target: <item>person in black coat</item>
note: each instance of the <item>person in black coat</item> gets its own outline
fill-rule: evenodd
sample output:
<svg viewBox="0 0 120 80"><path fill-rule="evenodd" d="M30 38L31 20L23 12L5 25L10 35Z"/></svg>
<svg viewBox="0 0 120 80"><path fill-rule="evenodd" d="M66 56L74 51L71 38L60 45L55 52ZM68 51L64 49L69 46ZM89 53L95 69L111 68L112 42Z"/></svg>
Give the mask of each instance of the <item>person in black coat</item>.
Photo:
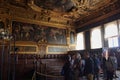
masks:
<svg viewBox="0 0 120 80"><path fill-rule="evenodd" d="M66 62L65 63L63 66L61 73L64 77L64 80L73 80L73 72L71 67L71 63L70 60L71 62L69 54L65 59Z"/></svg>
<svg viewBox="0 0 120 80"><path fill-rule="evenodd" d="M96 53L95 55L94 53L93 57L94 65L94 80L95 80L96 77L97 79L98 80L99 80L99 76L100 66L100 61Z"/></svg>
<svg viewBox="0 0 120 80"><path fill-rule="evenodd" d="M85 62L84 73L87 79L88 80L93 80L94 68L94 63L92 58L90 57L88 52L85 52L84 54Z"/></svg>

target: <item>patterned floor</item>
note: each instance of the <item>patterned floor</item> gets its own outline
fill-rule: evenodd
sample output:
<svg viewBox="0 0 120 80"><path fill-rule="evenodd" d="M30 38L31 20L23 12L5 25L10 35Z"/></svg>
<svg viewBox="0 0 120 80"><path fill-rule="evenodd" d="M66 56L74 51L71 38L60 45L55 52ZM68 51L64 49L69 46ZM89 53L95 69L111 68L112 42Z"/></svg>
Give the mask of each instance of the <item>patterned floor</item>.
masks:
<svg viewBox="0 0 120 80"><path fill-rule="evenodd" d="M120 80L120 70L116 72L118 73L117 74L118 78L114 78L113 80ZM101 73L99 80L104 80L102 75ZM84 77L82 80L86 80ZM96 80L97 80L97 79L96 78Z"/></svg>
<svg viewBox="0 0 120 80"><path fill-rule="evenodd" d="M114 78L113 80L120 80L120 70L116 72L118 73L117 74L118 78ZM103 80L102 78L101 80Z"/></svg>

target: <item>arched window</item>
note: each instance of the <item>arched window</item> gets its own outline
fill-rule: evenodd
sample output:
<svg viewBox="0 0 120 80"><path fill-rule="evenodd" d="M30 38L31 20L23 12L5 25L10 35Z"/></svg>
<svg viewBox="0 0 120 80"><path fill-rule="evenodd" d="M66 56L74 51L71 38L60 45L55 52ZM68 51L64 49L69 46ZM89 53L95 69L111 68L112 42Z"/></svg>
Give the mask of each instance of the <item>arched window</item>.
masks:
<svg viewBox="0 0 120 80"><path fill-rule="evenodd" d="M84 50L85 49L84 40L84 36L83 32L79 33L77 35L77 42L76 49L79 50Z"/></svg>
<svg viewBox="0 0 120 80"><path fill-rule="evenodd" d="M100 48L102 48L101 33L101 31L100 27L98 27L91 30L91 49Z"/></svg>
<svg viewBox="0 0 120 80"><path fill-rule="evenodd" d="M113 21L113 22L108 23L104 25L105 27L105 38L108 42L108 46L109 48L114 47L118 47L118 32L117 21Z"/></svg>

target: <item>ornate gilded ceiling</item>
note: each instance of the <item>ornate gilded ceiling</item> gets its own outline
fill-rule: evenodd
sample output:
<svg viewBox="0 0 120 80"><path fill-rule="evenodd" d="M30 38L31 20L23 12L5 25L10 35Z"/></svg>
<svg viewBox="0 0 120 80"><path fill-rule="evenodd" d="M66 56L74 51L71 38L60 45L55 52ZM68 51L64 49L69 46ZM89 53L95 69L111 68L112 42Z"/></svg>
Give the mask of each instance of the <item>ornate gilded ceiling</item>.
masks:
<svg viewBox="0 0 120 80"><path fill-rule="evenodd" d="M81 25L92 19L99 17L110 12L114 10L120 10L120 0L1 0L6 2L7 2L7 3L16 7L20 7L25 9L29 9L29 8L36 12L37 14L34 14L34 18L38 17L38 14L43 17L41 17L41 20L44 20L43 18L47 18L48 19L44 21L46 21L51 22L49 21L53 22L57 22L61 24L63 24L69 26L70 26L77 23L77 24Z"/></svg>

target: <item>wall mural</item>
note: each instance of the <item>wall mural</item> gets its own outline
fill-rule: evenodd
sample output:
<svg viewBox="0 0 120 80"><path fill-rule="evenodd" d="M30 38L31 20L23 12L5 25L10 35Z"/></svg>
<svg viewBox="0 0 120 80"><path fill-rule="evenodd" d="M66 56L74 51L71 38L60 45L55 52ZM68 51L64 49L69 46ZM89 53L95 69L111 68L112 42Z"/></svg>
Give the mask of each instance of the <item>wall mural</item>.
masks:
<svg viewBox="0 0 120 80"><path fill-rule="evenodd" d="M47 38L48 43L54 44L52 43L59 44L66 44L66 31L64 29L52 28L50 27L46 30L48 30L47 33L48 37Z"/></svg>
<svg viewBox="0 0 120 80"><path fill-rule="evenodd" d="M61 12L66 12L71 10L71 9L74 5L74 3L70 0L34 0L34 4L39 7L41 7L45 9L50 10Z"/></svg>
<svg viewBox="0 0 120 80"><path fill-rule="evenodd" d="M64 46L60 47L48 47L48 52L66 52L68 50L67 47L62 47Z"/></svg>
<svg viewBox="0 0 120 80"><path fill-rule="evenodd" d="M14 46L11 47L11 53L12 51L13 53L16 48L19 53L24 52L24 53L29 52L33 52L33 53L37 52L37 50L36 46L15 46L15 48L14 50Z"/></svg>
<svg viewBox="0 0 120 80"><path fill-rule="evenodd" d="M73 44L75 43L75 33L76 32L72 31L70 33L70 43Z"/></svg>
<svg viewBox="0 0 120 80"><path fill-rule="evenodd" d="M25 23L13 21L12 24L12 32L14 35L16 41L34 41L36 42L44 40L47 41L48 44L66 44L66 30L64 29L55 28L46 26L42 26L34 24Z"/></svg>

